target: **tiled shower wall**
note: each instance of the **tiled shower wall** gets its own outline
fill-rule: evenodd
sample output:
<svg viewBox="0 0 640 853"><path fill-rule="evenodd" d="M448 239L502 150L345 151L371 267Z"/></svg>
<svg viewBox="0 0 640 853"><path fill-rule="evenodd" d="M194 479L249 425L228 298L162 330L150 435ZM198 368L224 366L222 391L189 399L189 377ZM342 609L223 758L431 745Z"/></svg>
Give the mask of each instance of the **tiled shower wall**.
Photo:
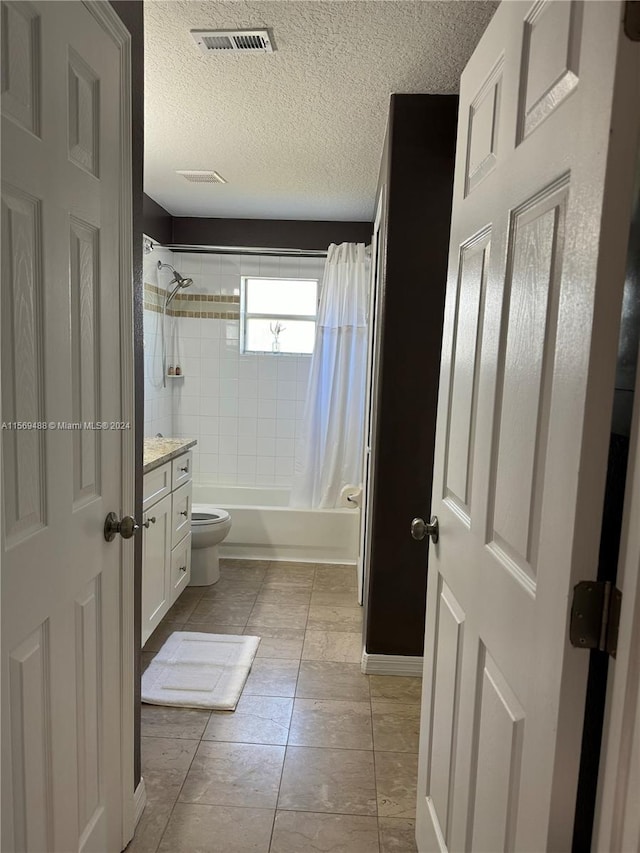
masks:
<svg viewBox="0 0 640 853"><path fill-rule="evenodd" d="M144 436L149 437L161 433L165 436L171 436L173 429L173 386L167 381L167 387L162 387L161 348L161 314L146 307L149 303L147 289L145 289L144 297L145 307L143 311L144 351ZM144 282L163 289L171 278L170 270L159 271L157 267L158 261L173 264L173 252L167 249L156 248L151 253L143 255L143 264ZM167 325L169 329L170 320Z"/></svg>
<svg viewBox="0 0 640 853"><path fill-rule="evenodd" d="M178 437L195 437L198 443L194 457L194 471L201 481L224 484L290 486L293 474L296 438L300 435L311 357L282 354L239 354L239 300L241 275L253 275L322 278L324 259L208 255L176 252L172 262L182 275L193 278L193 285L171 304L177 313L205 311L207 316L177 316L169 322L175 325L169 348L170 362L181 367L185 378L170 380L173 396L173 434ZM205 294L209 301L198 299Z"/></svg>

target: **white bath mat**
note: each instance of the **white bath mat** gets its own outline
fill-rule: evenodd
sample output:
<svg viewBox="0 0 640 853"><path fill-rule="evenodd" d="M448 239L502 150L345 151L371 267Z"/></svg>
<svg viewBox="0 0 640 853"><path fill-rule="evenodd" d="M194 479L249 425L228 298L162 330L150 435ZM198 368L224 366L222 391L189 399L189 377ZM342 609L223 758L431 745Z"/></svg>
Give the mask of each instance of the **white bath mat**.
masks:
<svg viewBox="0 0 640 853"><path fill-rule="evenodd" d="M186 632L174 632L166 641L142 676L141 697L143 702L150 704L226 710L234 710L238 701L247 678L260 641L259 637Z"/></svg>

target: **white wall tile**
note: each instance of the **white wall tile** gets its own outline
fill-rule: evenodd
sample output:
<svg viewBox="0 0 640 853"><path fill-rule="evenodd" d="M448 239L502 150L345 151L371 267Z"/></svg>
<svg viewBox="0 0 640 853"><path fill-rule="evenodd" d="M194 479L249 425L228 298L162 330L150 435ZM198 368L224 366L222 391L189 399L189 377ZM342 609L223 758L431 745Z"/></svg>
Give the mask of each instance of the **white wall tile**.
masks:
<svg viewBox="0 0 640 853"><path fill-rule="evenodd" d="M221 416L219 419L219 436L238 436L238 418L236 417Z"/></svg>
<svg viewBox="0 0 640 853"><path fill-rule="evenodd" d="M259 456L266 456L271 457L275 456L276 438L271 436L258 435L256 439L256 454Z"/></svg>
<svg viewBox="0 0 640 853"><path fill-rule="evenodd" d="M221 435L218 440L218 451L221 457L227 455L237 455L238 451L238 436L225 435Z"/></svg>
<svg viewBox="0 0 640 853"><path fill-rule="evenodd" d="M257 419L258 413L258 399L246 399L239 399L238 404L238 415L241 417L245 417Z"/></svg>
<svg viewBox="0 0 640 853"><path fill-rule="evenodd" d="M295 430L296 424L295 420L282 419L278 418L276 422L276 436L279 438L295 438Z"/></svg>
<svg viewBox="0 0 640 853"><path fill-rule="evenodd" d="M275 419L277 415L277 400L273 399L258 399L258 418L264 418Z"/></svg>
<svg viewBox="0 0 640 853"><path fill-rule="evenodd" d="M289 485L293 474L295 437L300 435L311 356L239 354L239 320L188 318L170 318L167 324L168 358L172 365L180 364L185 378L167 381L167 388L162 388L160 314L144 311L145 408L144 435L164 434L197 438L199 443L194 454L194 470L221 483L255 485ZM322 275L323 261L295 258L204 255L158 249L144 259L144 279L162 287L168 282L171 273L156 269L157 259L173 264L182 274L193 278L192 293L239 295L241 275L296 276L311 278Z"/></svg>
<svg viewBox="0 0 640 853"><path fill-rule="evenodd" d="M238 438L237 452L239 456L256 456L257 436L255 435L240 435ZM246 470L244 473L248 473Z"/></svg>
<svg viewBox="0 0 640 853"><path fill-rule="evenodd" d="M294 456L295 447L294 438L278 437L276 440L276 457Z"/></svg>
<svg viewBox="0 0 640 853"><path fill-rule="evenodd" d="M220 407L219 412L220 416L227 417L234 417L238 416L238 406L239 402L237 397L220 397L219 402Z"/></svg>

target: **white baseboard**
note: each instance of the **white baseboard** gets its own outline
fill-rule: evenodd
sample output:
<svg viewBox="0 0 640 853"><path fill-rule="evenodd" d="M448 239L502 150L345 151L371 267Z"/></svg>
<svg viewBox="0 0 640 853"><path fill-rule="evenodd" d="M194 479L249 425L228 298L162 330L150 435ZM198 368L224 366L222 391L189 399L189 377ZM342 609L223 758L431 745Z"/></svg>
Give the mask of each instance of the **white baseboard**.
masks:
<svg viewBox="0 0 640 853"><path fill-rule="evenodd" d="M423 667L423 656L417 656L387 655L377 654L369 654L363 651L361 664L362 672L366 674L398 676L407 676L422 677Z"/></svg>
<svg viewBox="0 0 640 853"><path fill-rule="evenodd" d="M146 789L144 779L142 776L134 794L134 826L137 826L146 805Z"/></svg>

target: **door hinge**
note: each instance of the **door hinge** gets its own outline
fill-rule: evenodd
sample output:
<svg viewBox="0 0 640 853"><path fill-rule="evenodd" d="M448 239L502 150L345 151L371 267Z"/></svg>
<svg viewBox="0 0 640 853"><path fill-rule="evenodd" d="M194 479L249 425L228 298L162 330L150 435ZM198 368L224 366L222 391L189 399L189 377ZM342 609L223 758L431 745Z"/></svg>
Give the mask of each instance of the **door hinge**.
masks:
<svg viewBox="0 0 640 853"><path fill-rule="evenodd" d="M577 648L598 649L616 657L622 594L611 582L593 581L584 581L577 584L574 589L570 623L570 642Z"/></svg>
<svg viewBox="0 0 640 853"><path fill-rule="evenodd" d="M631 40L636 41L640 41L640 4L639 0L628 0L625 4L624 29L626 36Z"/></svg>

